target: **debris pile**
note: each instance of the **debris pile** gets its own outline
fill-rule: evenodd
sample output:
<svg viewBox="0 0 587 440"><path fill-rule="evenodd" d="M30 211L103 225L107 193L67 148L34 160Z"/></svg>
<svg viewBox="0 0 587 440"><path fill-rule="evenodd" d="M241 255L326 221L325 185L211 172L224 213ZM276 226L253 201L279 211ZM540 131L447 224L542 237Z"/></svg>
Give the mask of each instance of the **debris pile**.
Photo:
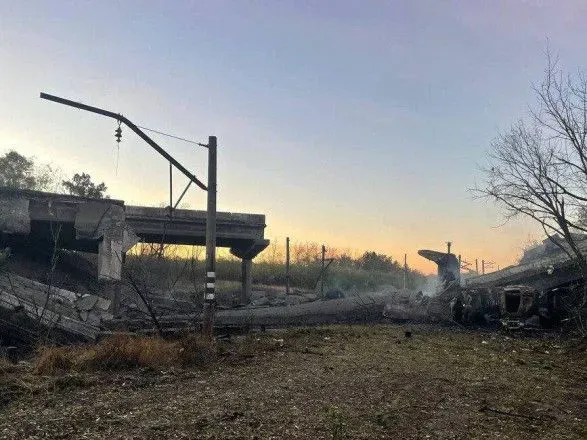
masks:
<svg viewBox="0 0 587 440"><path fill-rule="evenodd" d="M28 343L37 343L40 334L50 332L54 334L58 340L79 340L92 341L96 339L100 331L102 323L113 318L110 312L111 301L103 297L90 294L80 295L68 290L41 283L10 273L2 273L0 277L0 334L4 339Z"/></svg>

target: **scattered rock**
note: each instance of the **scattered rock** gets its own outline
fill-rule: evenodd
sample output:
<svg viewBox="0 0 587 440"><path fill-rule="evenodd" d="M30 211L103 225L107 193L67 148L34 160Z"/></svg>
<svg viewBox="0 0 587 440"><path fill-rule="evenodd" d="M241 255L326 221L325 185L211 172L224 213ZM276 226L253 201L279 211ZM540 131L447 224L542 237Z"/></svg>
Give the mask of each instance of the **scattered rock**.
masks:
<svg viewBox="0 0 587 440"><path fill-rule="evenodd" d="M0 347L0 357L4 357L5 358L9 361L15 365L18 361L17 347L13 346L6 346L4 347Z"/></svg>
<svg viewBox="0 0 587 440"><path fill-rule="evenodd" d="M300 296L296 295L289 295L285 297L285 304L288 305L297 305L303 303L301 302L306 302L304 298Z"/></svg>
<svg viewBox="0 0 587 440"><path fill-rule="evenodd" d="M251 302L252 305L255 306L259 307L260 306L264 306L269 305L270 302L268 298L266 297L261 297L256 300Z"/></svg>
<svg viewBox="0 0 587 440"><path fill-rule="evenodd" d="M75 305L78 310L86 312L91 310L95 307L98 302L98 297L94 295L85 295L76 301L75 300Z"/></svg>
<svg viewBox="0 0 587 440"><path fill-rule="evenodd" d="M253 290L251 294L251 301L253 302L262 298L266 297L266 293L265 291Z"/></svg>
<svg viewBox="0 0 587 440"><path fill-rule="evenodd" d="M308 302L312 302L318 300L318 296L317 295L312 293L308 293L303 295Z"/></svg>
<svg viewBox="0 0 587 440"><path fill-rule="evenodd" d="M331 289L327 291L325 296L327 300L328 299L336 299L343 298L345 297L344 292L343 292L339 289Z"/></svg>

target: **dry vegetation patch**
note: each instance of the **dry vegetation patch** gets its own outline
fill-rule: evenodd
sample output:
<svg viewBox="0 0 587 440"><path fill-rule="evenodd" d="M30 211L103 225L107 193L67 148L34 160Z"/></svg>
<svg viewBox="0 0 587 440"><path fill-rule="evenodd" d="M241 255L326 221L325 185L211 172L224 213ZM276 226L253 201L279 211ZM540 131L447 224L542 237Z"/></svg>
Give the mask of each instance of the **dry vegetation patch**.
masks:
<svg viewBox="0 0 587 440"><path fill-rule="evenodd" d="M265 332L218 342L203 363L185 362L181 357L187 346L182 340L170 341L118 337L105 342L109 349L92 346L88 360L77 353L68 372L55 368L53 377L29 374L38 363L19 379L44 383L41 392L21 393L0 409L0 438L140 439L253 438L363 439L386 438L418 439L425 438L454 439L488 438L517 439L579 439L587 437L586 402L587 361L583 347L559 337L524 337L499 333L467 333L433 327L412 327L412 338L405 338L403 326L338 326ZM134 344L143 349L125 348L127 344ZM96 356L101 349L109 356ZM98 370L106 366L111 369L105 373ZM169 356L162 362L158 355Z"/></svg>
<svg viewBox="0 0 587 440"><path fill-rule="evenodd" d="M39 351L35 363L35 374L53 374L72 371L101 371L128 370L141 367L164 368L175 366L205 365L213 361L217 354L217 348L215 343L195 334L187 334L176 340L166 340L158 337L140 336L122 334L109 337L93 345L57 347L42 347Z"/></svg>
<svg viewBox="0 0 587 440"><path fill-rule="evenodd" d="M5 374L14 372L17 368L13 363L1 357L0 358L0 375L4 375Z"/></svg>

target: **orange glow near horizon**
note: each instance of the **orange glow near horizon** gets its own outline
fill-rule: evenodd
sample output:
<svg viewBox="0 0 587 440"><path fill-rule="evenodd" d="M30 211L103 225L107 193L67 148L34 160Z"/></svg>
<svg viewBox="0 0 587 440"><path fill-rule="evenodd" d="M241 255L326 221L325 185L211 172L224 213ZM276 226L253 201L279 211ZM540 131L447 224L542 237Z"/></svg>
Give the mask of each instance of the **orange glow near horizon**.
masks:
<svg viewBox="0 0 587 440"><path fill-rule="evenodd" d="M442 212L432 215L421 209L404 216L389 217L379 213L381 206L371 207L377 214L360 212L351 205L345 205L338 201L336 205L324 204L318 208L306 199L298 200L293 212L284 212L288 207L281 206L279 198L269 193L265 198L253 197L251 193L238 197L245 185L238 186L233 182L223 183L222 187L230 189L219 194L219 211L260 213L265 215L267 225L265 236L273 244L256 259L270 258L269 252L284 256L285 237L290 236L292 246L308 243L326 246L330 253L345 254L357 257L367 251L373 251L390 256L401 264L406 253L408 266L427 274L436 274L437 266L417 254L418 249L429 249L444 251L448 240L453 241L452 252L470 264L470 268L474 270L476 258L480 269L482 260L494 263L485 270L491 271L514 264L520 256L525 243L541 236L536 227L527 221L519 221L497 227L500 217L496 209L480 209L473 200L468 202L457 228L453 224L460 213ZM158 181L150 179L137 186L123 180L111 170L97 168L98 173L93 169L87 170L107 181L112 198L125 200L126 204L142 204L148 206L163 206L168 195L164 177ZM57 149L50 153L14 138L0 134L0 140L4 140L18 151L28 156L36 156L40 163L47 163L46 157L53 157L67 170L76 170ZM205 192L191 189L185 199L189 209L205 209ZM469 209L482 211L479 217L467 217ZM178 186L175 190L176 195L183 189Z"/></svg>
<svg viewBox="0 0 587 440"><path fill-rule="evenodd" d="M584 70L585 2L504 2L497 8L490 2L430 2L427 8L412 2L370 2L368 8L353 2L264 2L262 8L254 2L142 2L139 16L132 2L118 2L115 15L106 1L80 7L77 2L0 2L2 41L0 52L2 99L0 103L0 147L57 167L55 182L82 172L107 185L109 196L129 203L163 207L169 203L168 162L125 126L120 145L114 140L115 120L39 99L40 91L126 115L134 123L157 130L149 135L199 179L206 180L207 152L178 138L204 142L210 134L218 138L218 210L266 214L266 237L281 247L288 235L294 244L309 242L358 255L371 250L401 262L406 253L409 266L428 274L437 272L434 264L416 254L419 249L445 250L447 241L453 242L452 251L474 266L475 259L493 262L492 270L515 263L525 244L544 235L534 224L521 218L502 226L503 212L488 200L477 200L470 190L485 179L482 170L492 140L535 107L537 97L532 87L544 74L546 46L550 46L564 71ZM206 193L190 189L184 200L192 209L206 209ZM177 171L173 175L173 195L179 195L188 181Z"/></svg>
<svg viewBox="0 0 587 440"><path fill-rule="evenodd" d="M317 259L319 258L321 245L325 245L327 258L336 258L346 254L355 259L360 257L366 251L379 253L391 257L401 265L405 254L407 255L408 268L417 270L426 275L435 275L437 271L436 264L420 256L417 252L420 248L401 253L388 251L384 248L365 248L349 246L347 242L337 246L335 241L327 242L322 242L315 240L306 240L290 237L290 255L294 263L298 254L305 255L309 253ZM285 236L266 236L270 241L270 245L260 254L255 258L256 262L266 261L275 262L285 262ZM486 259L486 273L491 272L512 265L519 259L521 252L514 247L509 255L507 251L499 258ZM197 259L205 259L205 250L203 246L183 246L173 246L174 250L170 255L182 258L188 258L195 255ZM463 250L454 247L450 250L457 255L461 255L463 263L469 263L468 267L471 271L475 270L475 257L468 257L468 255L475 255L476 250L472 248ZM228 248L217 248L217 258L237 258L231 256ZM428 248L440 251L446 250L446 248L429 246ZM478 258L478 267L481 272L483 258ZM138 252L138 248L133 248L134 252ZM468 272L463 269L463 273Z"/></svg>

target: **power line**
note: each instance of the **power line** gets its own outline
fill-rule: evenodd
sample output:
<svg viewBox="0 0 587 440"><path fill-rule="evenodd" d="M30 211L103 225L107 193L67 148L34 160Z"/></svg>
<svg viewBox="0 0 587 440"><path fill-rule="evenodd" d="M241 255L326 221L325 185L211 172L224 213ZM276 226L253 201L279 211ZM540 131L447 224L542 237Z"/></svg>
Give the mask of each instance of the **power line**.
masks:
<svg viewBox="0 0 587 440"><path fill-rule="evenodd" d="M200 143L195 141L180 137L170 134L153 129L148 128L143 126L137 125L137 127L141 128L141 129L155 133L182 141L196 145L206 148L208 148L208 145Z"/></svg>

